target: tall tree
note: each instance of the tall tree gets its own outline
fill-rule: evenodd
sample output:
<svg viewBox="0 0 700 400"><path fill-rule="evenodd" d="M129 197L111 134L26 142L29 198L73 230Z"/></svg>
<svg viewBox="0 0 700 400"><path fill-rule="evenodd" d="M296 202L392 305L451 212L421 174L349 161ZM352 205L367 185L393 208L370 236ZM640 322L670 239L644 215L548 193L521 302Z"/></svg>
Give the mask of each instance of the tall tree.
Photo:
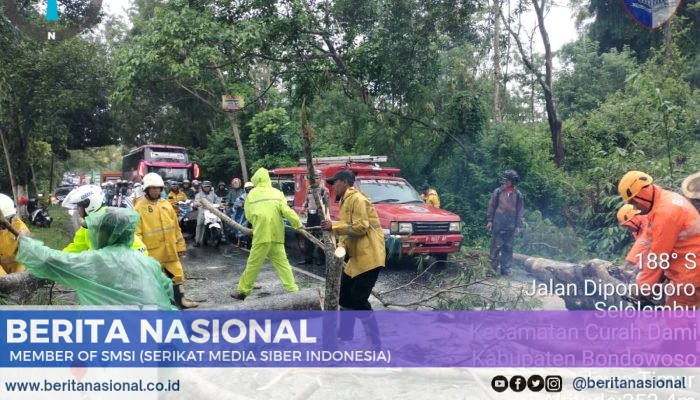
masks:
<svg viewBox="0 0 700 400"><path fill-rule="evenodd" d="M548 123L550 131L552 143L552 153L555 164L560 168L564 166L564 149L561 130L562 128L562 122L558 114L555 99L553 87L553 54L547 30L545 26L545 14L548 7L546 0L531 0L537 20L537 25L544 48L544 72L537 68L534 63L531 55L526 50L520 37L510 23L511 16L505 17L501 12L501 17L508 31L516 43L520 55L524 65L528 70L534 74L543 91Z"/></svg>

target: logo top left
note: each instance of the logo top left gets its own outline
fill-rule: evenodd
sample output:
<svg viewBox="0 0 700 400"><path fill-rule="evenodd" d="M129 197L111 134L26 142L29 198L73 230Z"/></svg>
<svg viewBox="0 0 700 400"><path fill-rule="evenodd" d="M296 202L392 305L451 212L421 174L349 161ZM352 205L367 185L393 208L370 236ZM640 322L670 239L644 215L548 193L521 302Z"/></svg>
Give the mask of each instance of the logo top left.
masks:
<svg viewBox="0 0 700 400"><path fill-rule="evenodd" d="M3 12L11 24L24 34L37 41L59 41L71 38L91 27L98 21L103 0L39 0L31 10L24 10L19 7L19 0L0 0L3 7ZM69 7L71 11L71 18L62 18L64 13Z"/></svg>

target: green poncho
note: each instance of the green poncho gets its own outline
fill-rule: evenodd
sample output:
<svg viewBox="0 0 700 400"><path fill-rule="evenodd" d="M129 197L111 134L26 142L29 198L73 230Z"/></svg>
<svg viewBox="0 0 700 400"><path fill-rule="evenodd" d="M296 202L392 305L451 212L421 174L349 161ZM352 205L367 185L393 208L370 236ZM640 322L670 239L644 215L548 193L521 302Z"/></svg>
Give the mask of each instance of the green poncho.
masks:
<svg viewBox="0 0 700 400"><path fill-rule="evenodd" d="M139 220L139 215L131 210L110 207L104 212L87 219L89 236L93 249L79 253L66 253L46 247L42 242L26 237L21 238L17 258L35 276L52 280L62 285L75 289L80 305L153 305L166 310L175 309L170 302L173 292L171 281L164 274L159 263L154 259L130 248L134 239L134 232Z"/></svg>

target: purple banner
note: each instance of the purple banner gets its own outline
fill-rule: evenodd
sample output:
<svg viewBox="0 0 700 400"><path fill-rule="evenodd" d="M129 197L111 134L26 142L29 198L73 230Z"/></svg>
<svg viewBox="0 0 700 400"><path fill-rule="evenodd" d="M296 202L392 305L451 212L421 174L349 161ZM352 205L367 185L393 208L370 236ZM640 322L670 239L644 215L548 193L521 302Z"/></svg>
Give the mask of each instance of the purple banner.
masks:
<svg viewBox="0 0 700 400"><path fill-rule="evenodd" d="M698 315L693 311L390 311L364 312L199 311L177 312L129 311L23 311L0 312L0 367L61 367L72 366L135 367L497 367L700 367L698 349Z"/></svg>

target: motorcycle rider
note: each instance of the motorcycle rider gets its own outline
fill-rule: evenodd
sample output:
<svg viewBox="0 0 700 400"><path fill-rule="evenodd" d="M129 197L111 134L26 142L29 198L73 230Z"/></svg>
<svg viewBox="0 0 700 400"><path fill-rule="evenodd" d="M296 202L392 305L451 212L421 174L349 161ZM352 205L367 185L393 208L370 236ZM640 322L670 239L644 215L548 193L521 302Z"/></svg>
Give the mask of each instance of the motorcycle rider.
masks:
<svg viewBox="0 0 700 400"><path fill-rule="evenodd" d="M25 267L19 263L15 259L20 238L16 238L10 231L0 227L0 276L11 273L24 271ZM8 196L4 194L0 194L0 210L5 218L21 236L28 235L30 231L18 215L13 200Z"/></svg>
<svg viewBox="0 0 700 400"><path fill-rule="evenodd" d="M200 181L195 179L195 180L192 181L192 187L194 195L193 199L200 191L201 193L201 185Z"/></svg>
<svg viewBox="0 0 700 400"><path fill-rule="evenodd" d="M64 199L62 205L65 208L72 209L77 208L78 215L81 219L79 227L74 236L73 241L61 251L72 253L77 253L92 249L92 245L89 239L89 234L86 221L91 215L95 215L103 213L108 208L103 202L104 198L104 194L99 186L93 185L84 185L72 190ZM132 248L148 255L145 244L137 236L132 244Z"/></svg>
<svg viewBox="0 0 700 400"><path fill-rule="evenodd" d="M198 215L194 246L198 248L201 244L204 236L205 228L204 213L206 209L200 206L199 200L205 199L214 206L218 206L219 202L219 198L217 196L212 190L212 185L210 181L203 181L201 188L202 189L195 197L195 201L194 205L198 207Z"/></svg>
<svg viewBox="0 0 700 400"><path fill-rule="evenodd" d="M171 184L167 199L173 207L178 214L179 212L179 207L177 203L180 201L187 201L187 196L184 192L180 191L180 183L175 181Z"/></svg>
<svg viewBox="0 0 700 400"><path fill-rule="evenodd" d="M168 201L161 198L160 194L164 186L163 180L157 173L147 173L143 179L143 183L145 194L145 201L140 202L135 209L142 217L136 229L136 236L143 239L151 256L159 261L166 274L172 278L175 301L179 307L184 309L198 307L198 303L185 298L183 286L185 280L184 271L179 259L185 254L186 245L180 229L177 214Z"/></svg>
<svg viewBox="0 0 700 400"><path fill-rule="evenodd" d="M251 182L246 182L244 186L243 191L235 200L232 207L233 213L232 219L236 222L245 227L249 227L248 221L245 215L245 201L249 192L254 188L254 184ZM242 241L246 240L248 236L239 231L234 229L235 231L235 236L238 240L238 246L243 245Z"/></svg>
<svg viewBox="0 0 700 400"><path fill-rule="evenodd" d="M189 199L189 193L191 189L191 185L190 180L186 179L182 181L181 190Z"/></svg>
<svg viewBox="0 0 700 400"><path fill-rule="evenodd" d="M226 197L226 204L232 206L238 198L240 196L244 193L244 189L242 188L242 184L241 179L237 178L233 178L231 181L231 187Z"/></svg>
<svg viewBox="0 0 700 400"><path fill-rule="evenodd" d="M217 189L215 193L222 201L226 198L228 194L228 190L227 190L224 182L220 181L217 185Z"/></svg>

